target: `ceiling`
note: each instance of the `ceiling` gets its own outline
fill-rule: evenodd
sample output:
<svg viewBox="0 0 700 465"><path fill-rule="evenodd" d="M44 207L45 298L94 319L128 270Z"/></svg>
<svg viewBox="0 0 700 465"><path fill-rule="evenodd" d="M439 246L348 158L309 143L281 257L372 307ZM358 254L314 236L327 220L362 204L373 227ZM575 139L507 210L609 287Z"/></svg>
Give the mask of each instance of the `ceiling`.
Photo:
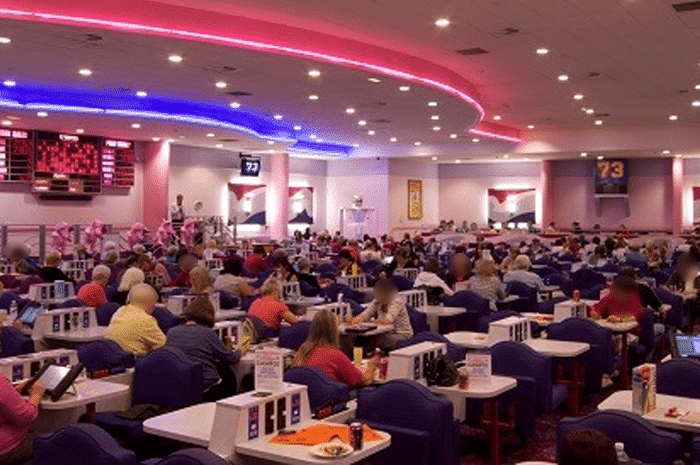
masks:
<svg viewBox="0 0 700 465"><path fill-rule="evenodd" d="M201 9L277 23L366 43L429 60L466 78L475 88L487 122L496 122L523 130L527 140L528 125L549 131L594 128L597 119L606 127L699 125L700 108L692 105L700 96L694 85L700 84L700 11L676 13L669 0L556 0L430 0L356 0L278 0L270 2L251 0L162 0L158 3ZM451 95L429 87L414 84L407 93L397 90L406 82L382 75L379 85L366 80L376 74L298 58L168 38L123 33L98 29L1 19L0 36L12 37L12 44L0 47L0 78L35 83L104 89L120 92L148 91L150 95L174 96L225 106L235 100L264 115L282 114L287 122L303 125L306 138L311 134L327 140L357 144L356 156L437 156L439 161L493 159L515 151L514 144L471 135L466 132L479 119L473 108ZM228 150L271 150L266 142L218 130L215 138L206 138L209 129L184 125L144 124L134 131L128 121L70 115L41 118L19 112L16 125L69 131L72 127L89 128L106 135L139 139L186 136L185 144L215 146L222 139L244 139L240 142L223 142ZM488 53L472 56L459 55L456 49L482 48ZM446 16L452 23L445 29L436 28L434 20ZM174 66L165 57L176 52L186 59ZM225 94L233 89L253 93L248 97L232 97ZM77 70L86 66L94 71L88 79L78 75ZM229 83L226 89L217 89L213 84L220 79ZM319 79L307 76L310 69L322 71ZM579 156L573 152L558 155L564 159ZM556 79L561 73L570 76L565 83ZM546 56L535 53L541 46L548 49ZM349 106L357 111L351 116L344 112ZM582 112L582 107L594 109L593 115ZM316 102L307 98L312 94L320 96ZM369 123L362 127L357 124L361 118ZM430 101L438 101L438 107L428 107ZM584 96L582 100L572 98L577 92ZM430 120L437 113L439 121Z"/></svg>

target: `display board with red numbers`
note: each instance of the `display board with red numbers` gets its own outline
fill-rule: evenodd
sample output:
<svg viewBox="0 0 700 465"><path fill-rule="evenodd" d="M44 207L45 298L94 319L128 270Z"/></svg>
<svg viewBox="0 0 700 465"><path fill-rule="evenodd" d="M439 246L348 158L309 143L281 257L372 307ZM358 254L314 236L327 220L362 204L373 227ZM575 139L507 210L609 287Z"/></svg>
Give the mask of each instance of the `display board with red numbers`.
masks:
<svg viewBox="0 0 700 465"><path fill-rule="evenodd" d="M0 130L0 182L31 182L33 176L34 144L33 132L22 130L4 128Z"/></svg>
<svg viewBox="0 0 700 465"><path fill-rule="evenodd" d="M102 178L103 186L108 187L126 187L134 185L134 166L135 162L134 143L130 141L105 139L102 150Z"/></svg>

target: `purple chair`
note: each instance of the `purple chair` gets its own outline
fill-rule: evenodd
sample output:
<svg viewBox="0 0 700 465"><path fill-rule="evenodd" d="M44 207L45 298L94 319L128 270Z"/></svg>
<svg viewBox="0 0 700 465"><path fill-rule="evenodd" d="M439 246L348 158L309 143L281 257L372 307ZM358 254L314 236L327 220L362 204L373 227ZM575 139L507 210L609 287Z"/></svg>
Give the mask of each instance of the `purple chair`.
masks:
<svg viewBox="0 0 700 465"><path fill-rule="evenodd" d="M305 342L308 337L311 323L308 321L301 321L289 326L281 326L279 333L279 339L278 346L296 351Z"/></svg>
<svg viewBox="0 0 700 465"><path fill-rule="evenodd" d="M1 354L2 357L8 357L31 353L33 353L35 349L33 340L28 336L24 334L18 329L11 326L8 326L0 328Z"/></svg>
<svg viewBox="0 0 700 465"><path fill-rule="evenodd" d="M460 461L460 438L457 424L454 420L452 403L444 397L436 396L424 386L411 380L393 380L379 387L362 389L358 393L357 419L377 429L388 432L392 437L391 447L371 457L372 464L431 465L458 465Z"/></svg>
<svg viewBox="0 0 700 465"><path fill-rule="evenodd" d="M568 396L568 391L565 385L553 385L553 376L551 358L539 354L527 345L511 341L502 341L491 348L493 374L506 376L531 378L535 381L537 388L536 404L540 412L551 412L564 403Z"/></svg>
<svg viewBox="0 0 700 465"><path fill-rule="evenodd" d="M115 302L108 302L103 305L95 310L96 319L99 326L108 326L114 313L120 308L120 304Z"/></svg>
<svg viewBox="0 0 700 465"><path fill-rule="evenodd" d="M565 418L560 421L557 428L557 453L560 454L563 438L571 431L581 429L592 429L597 430L608 436L614 442L622 442L625 446L625 451L630 458L639 460L648 465L672 465L674 461L680 458L682 451L680 435L662 430L655 427L640 417L623 411L610 410L595 412L583 417L573 418Z"/></svg>
<svg viewBox="0 0 700 465"><path fill-rule="evenodd" d="M230 465L227 461L215 454L205 449L196 449L186 449L175 452L162 459L153 459L142 463L142 465Z"/></svg>
<svg viewBox="0 0 700 465"><path fill-rule="evenodd" d="M414 334L430 331L430 327L427 321L427 314L419 312L409 305L406 306L410 321Z"/></svg>
<svg viewBox="0 0 700 465"><path fill-rule="evenodd" d="M683 298L666 289L658 286L654 291L661 302L665 304L671 305L671 309L666 313L665 320L665 324L667 328L683 329L687 327L688 322L684 311Z"/></svg>
<svg viewBox="0 0 700 465"><path fill-rule="evenodd" d="M183 323L184 321L182 318L175 315L170 312L167 308L159 307L158 306L153 309L152 315L156 320L161 330L164 334L167 334L168 330Z"/></svg>
<svg viewBox="0 0 700 465"><path fill-rule="evenodd" d="M237 307L238 303L238 298L233 295L227 291L219 290L220 300L220 309L233 309Z"/></svg>
<svg viewBox="0 0 700 465"><path fill-rule="evenodd" d="M121 349L119 345L113 341L105 339L92 342L82 346L78 350L78 359L85 367L87 373L90 378L97 378L125 372L127 368L134 366L135 361L133 355Z"/></svg>
<svg viewBox="0 0 700 465"><path fill-rule="evenodd" d="M447 353L454 362L459 362L465 359L466 349L450 342L449 340L442 335L433 333L428 331L416 333L410 338L403 340L397 341L397 349L398 349L423 342L441 342L446 343Z"/></svg>
<svg viewBox="0 0 700 465"><path fill-rule="evenodd" d="M399 291L407 291L413 289L413 284L407 277L395 275L391 277L391 280Z"/></svg>
<svg viewBox="0 0 700 465"><path fill-rule="evenodd" d="M588 268L582 268L571 274L571 278L575 289L583 290L591 288L597 285L606 285L606 279L604 275Z"/></svg>
<svg viewBox="0 0 700 465"><path fill-rule="evenodd" d="M89 424L77 424L64 427L48 435L37 437L34 442L34 454L32 460L26 465L138 465L138 460L135 453L122 447L106 432L97 426Z"/></svg>
<svg viewBox="0 0 700 465"><path fill-rule="evenodd" d="M673 359L657 365L657 392L663 394L700 399L700 362L693 359Z"/></svg>
<svg viewBox="0 0 700 465"><path fill-rule="evenodd" d="M31 275L22 280L18 290L18 294L28 294L29 288L32 284L39 284L45 282L41 278L35 275Z"/></svg>
<svg viewBox="0 0 700 465"><path fill-rule="evenodd" d="M342 411L349 400L349 388L346 384L332 380L329 376L318 368L307 366L300 366L289 369L284 375L284 382L306 385L308 389L310 408L313 413L320 407L332 402L334 413Z"/></svg>
<svg viewBox="0 0 700 465"><path fill-rule="evenodd" d="M13 301L18 302L18 308L21 308L20 302L23 300L17 293L10 291L5 291L0 294L0 309L9 310L10 307Z"/></svg>
<svg viewBox="0 0 700 465"><path fill-rule="evenodd" d="M118 291L118 283L112 283L114 284L109 284L105 289L105 293L108 300L108 301L112 301L112 300L116 295Z"/></svg>
<svg viewBox="0 0 700 465"><path fill-rule="evenodd" d="M456 325L458 330L476 331L477 325L480 318L490 313L490 305L489 300L483 298L477 294L471 291L459 291L453 295L445 298L444 305L448 307L461 307L466 309L466 313L456 317Z"/></svg>
<svg viewBox="0 0 700 465"><path fill-rule="evenodd" d="M132 405L139 404L147 404L166 407L175 410L190 406L202 402L204 389L201 364L191 361L179 350L166 346L136 360L132 389ZM103 412L96 415L96 424L103 428L120 441L124 441L133 449L142 450L146 440L141 421L128 419L120 417L117 412Z"/></svg>
<svg viewBox="0 0 700 465"><path fill-rule="evenodd" d="M552 285L559 286L565 295L570 298L572 294L574 287L573 281L565 276L558 273L546 275L543 279L546 285Z"/></svg>
<svg viewBox="0 0 700 465"><path fill-rule="evenodd" d="M363 302L363 295L344 284L334 283L322 291L322 296L328 299L332 302L336 302L339 294L343 294L345 300L346 299L353 300L357 302Z"/></svg>
<svg viewBox="0 0 700 465"><path fill-rule="evenodd" d="M7 274L0 276L0 282L3 285L4 289L12 289L19 286L21 283L17 280L15 276Z"/></svg>
<svg viewBox="0 0 700 465"><path fill-rule="evenodd" d="M695 438L691 441L690 450L690 465L700 465L700 438Z"/></svg>

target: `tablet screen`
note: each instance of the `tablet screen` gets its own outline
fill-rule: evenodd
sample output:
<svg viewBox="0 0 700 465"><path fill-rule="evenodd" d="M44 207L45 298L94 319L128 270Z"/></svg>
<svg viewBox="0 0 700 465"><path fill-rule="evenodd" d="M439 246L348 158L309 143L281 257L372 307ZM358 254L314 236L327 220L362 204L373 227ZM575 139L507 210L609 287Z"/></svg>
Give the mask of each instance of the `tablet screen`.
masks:
<svg viewBox="0 0 700 465"><path fill-rule="evenodd" d="M677 352L679 357L700 357L700 337L696 336L686 335L675 335Z"/></svg>
<svg viewBox="0 0 700 465"><path fill-rule="evenodd" d="M35 306L28 306L22 313L19 318L22 323L29 325L33 325L35 321L37 316L42 309L42 305L37 305Z"/></svg>
<svg viewBox="0 0 700 465"><path fill-rule="evenodd" d="M50 365L38 380L37 382L43 386L49 391L51 391L56 388L61 381L70 372L71 366L64 366Z"/></svg>

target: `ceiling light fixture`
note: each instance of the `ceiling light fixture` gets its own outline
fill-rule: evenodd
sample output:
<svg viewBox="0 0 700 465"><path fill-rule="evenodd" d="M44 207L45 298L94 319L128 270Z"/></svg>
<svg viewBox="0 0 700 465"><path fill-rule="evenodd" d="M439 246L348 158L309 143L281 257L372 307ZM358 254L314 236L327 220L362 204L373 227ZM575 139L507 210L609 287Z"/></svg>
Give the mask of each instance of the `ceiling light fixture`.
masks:
<svg viewBox="0 0 700 465"><path fill-rule="evenodd" d="M368 123L364 120L360 120L359 122L358 120L358 125L363 126L364 126Z"/></svg>
<svg viewBox="0 0 700 465"><path fill-rule="evenodd" d="M526 127L531 130L535 128L535 126L531 124Z"/></svg>
<svg viewBox="0 0 700 465"><path fill-rule="evenodd" d="M681 154L677 154L673 156L676 158L681 158L684 156Z"/></svg>
<svg viewBox="0 0 700 465"><path fill-rule="evenodd" d="M38 113L37 111L37 116L40 117L47 117L48 115L48 113L43 111L39 111Z"/></svg>
<svg viewBox="0 0 700 465"><path fill-rule="evenodd" d="M319 96L317 95L309 95L309 100L315 101L319 99Z"/></svg>
<svg viewBox="0 0 700 465"><path fill-rule="evenodd" d="M565 82L569 80L569 76L566 74L561 74L558 76L558 80L561 82Z"/></svg>
<svg viewBox="0 0 700 465"><path fill-rule="evenodd" d="M84 133L84 129L78 128L80 129L76 129L76 134L82 134Z"/></svg>
<svg viewBox="0 0 700 465"><path fill-rule="evenodd" d="M544 47L539 47L541 48L536 49L536 53L539 55L546 55L550 52L549 51L548 49Z"/></svg>
<svg viewBox="0 0 700 465"><path fill-rule="evenodd" d="M692 103L693 108L694 107L700 107L700 101L698 100L694 101Z"/></svg>
<svg viewBox="0 0 700 465"><path fill-rule="evenodd" d="M477 143L481 141L480 140L479 138L473 138L472 141L473 143Z"/></svg>
<svg viewBox="0 0 700 465"><path fill-rule="evenodd" d="M440 131L441 129L441 127L439 126L434 126L433 129L435 131Z"/></svg>
<svg viewBox="0 0 700 465"><path fill-rule="evenodd" d="M90 76L92 75L92 71L90 69L84 68L82 69L80 69L78 73L82 76L86 76L84 77Z"/></svg>
<svg viewBox="0 0 700 465"><path fill-rule="evenodd" d="M663 149L662 154L666 155L670 154L670 150L664 150Z"/></svg>
<svg viewBox="0 0 700 465"><path fill-rule="evenodd" d="M674 121L678 120L678 116L676 115L670 115L669 118L669 120Z"/></svg>
<svg viewBox="0 0 700 465"><path fill-rule="evenodd" d="M359 143L355 143L354 142L353 147L357 148L361 146L360 145Z"/></svg>
<svg viewBox="0 0 700 465"><path fill-rule="evenodd" d="M11 43L11 39L7 37L0 37L0 44L6 45Z"/></svg>
<svg viewBox="0 0 700 465"><path fill-rule="evenodd" d="M280 120L283 119L283 115L277 114L272 117L276 120Z"/></svg>
<svg viewBox="0 0 700 465"><path fill-rule="evenodd" d="M584 95L582 94L576 94L573 96L574 100L582 100L584 97Z"/></svg>
<svg viewBox="0 0 700 465"><path fill-rule="evenodd" d="M174 54L172 54L168 56L168 60L173 63L179 63L183 61L183 60L182 56Z"/></svg>
<svg viewBox="0 0 700 465"><path fill-rule="evenodd" d="M138 123L135 123L131 124L131 126L133 129L137 129L141 128L141 125Z"/></svg>
<svg viewBox="0 0 700 465"><path fill-rule="evenodd" d="M509 159L509 154L505 154L504 157L504 159Z"/></svg>
<svg viewBox="0 0 700 465"><path fill-rule="evenodd" d="M381 79L375 77L371 77L367 80L373 83L381 83Z"/></svg>
<svg viewBox="0 0 700 465"><path fill-rule="evenodd" d="M440 18L434 22L437 27L444 28L448 27L450 24L450 20L446 18Z"/></svg>
<svg viewBox="0 0 700 465"><path fill-rule="evenodd" d="M12 125L12 121L8 120L3 120L1 125L8 126Z"/></svg>
<svg viewBox="0 0 700 465"><path fill-rule="evenodd" d="M214 146L217 148L223 148L223 144L219 143Z"/></svg>
<svg viewBox="0 0 700 465"><path fill-rule="evenodd" d="M315 78L320 76L321 74L322 73L318 70L310 70L308 73L309 76Z"/></svg>
<svg viewBox="0 0 700 465"><path fill-rule="evenodd" d="M227 83L223 81L217 81L215 84L216 87L222 89L227 87Z"/></svg>
<svg viewBox="0 0 700 465"><path fill-rule="evenodd" d="M420 146L421 144L421 142L419 141L417 141L415 142L414 143L415 146Z"/></svg>
<svg viewBox="0 0 700 465"><path fill-rule="evenodd" d="M215 137L215 134L213 133L209 133L205 136L211 138Z"/></svg>
<svg viewBox="0 0 700 465"><path fill-rule="evenodd" d="M461 162L461 160L460 159L456 159L455 162L456 164L460 164Z"/></svg>
<svg viewBox="0 0 700 465"><path fill-rule="evenodd" d="M456 134L450 134L450 138L453 139L457 139L458 135Z"/></svg>
<svg viewBox="0 0 700 465"><path fill-rule="evenodd" d="M296 131L298 131L302 129L302 126L298 125L296 125L292 128Z"/></svg>
<svg viewBox="0 0 700 465"><path fill-rule="evenodd" d="M700 84L697 84L694 86L695 90L700 90Z"/></svg>
<svg viewBox="0 0 700 465"><path fill-rule="evenodd" d="M269 140L266 142L270 145L276 144L275 143L275 141L271 140Z"/></svg>
<svg viewBox="0 0 700 465"><path fill-rule="evenodd" d="M438 102L434 101L430 101L429 103L428 101L428 106L431 107L436 107L438 106Z"/></svg>
<svg viewBox="0 0 700 465"><path fill-rule="evenodd" d="M432 115L431 118L431 120L436 121L440 119L439 115Z"/></svg>
<svg viewBox="0 0 700 465"><path fill-rule="evenodd" d="M492 118L496 121L500 121L502 119L500 115L496 115Z"/></svg>
<svg viewBox="0 0 700 465"><path fill-rule="evenodd" d="M589 108L585 110L586 114L590 114L589 115L594 114L594 109L590 108Z"/></svg>
<svg viewBox="0 0 700 465"><path fill-rule="evenodd" d="M595 123L595 125L602 125L603 123L603 121L601 120L596 120Z"/></svg>
<svg viewBox="0 0 700 465"><path fill-rule="evenodd" d="M604 158L604 156L600 155L602 156L598 156L597 159L599 160L603 160Z"/></svg>
<svg viewBox="0 0 700 465"><path fill-rule="evenodd" d="M353 114L355 113L355 109L353 108L347 108L345 112L347 113L345 114Z"/></svg>
<svg viewBox="0 0 700 465"><path fill-rule="evenodd" d="M434 156L430 159L433 161L437 161L438 159L438 157L436 156Z"/></svg>
<svg viewBox="0 0 700 465"><path fill-rule="evenodd" d="M240 108L241 104L238 102L231 102L230 105L233 108Z"/></svg>
<svg viewBox="0 0 700 465"><path fill-rule="evenodd" d="M313 140L317 138L318 137L314 134L310 134L312 135L309 135L309 138Z"/></svg>
<svg viewBox="0 0 700 465"><path fill-rule="evenodd" d="M3 80L3 85L7 87L12 87L16 86L16 81L12 80L5 80L4 82Z"/></svg>
<svg viewBox="0 0 700 465"><path fill-rule="evenodd" d="M410 90L410 86L400 86L399 89L400 91L405 92L409 91Z"/></svg>
<svg viewBox="0 0 700 465"><path fill-rule="evenodd" d="M137 97L143 98L147 96L148 95L146 91L137 91L136 94Z"/></svg>
<svg viewBox="0 0 700 465"><path fill-rule="evenodd" d="M154 142L158 142L162 139L159 137L152 137L152 141Z"/></svg>
<svg viewBox="0 0 700 465"><path fill-rule="evenodd" d="M581 152L580 155L582 157L587 157L588 153L587 155L587 152Z"/></svg>
<svg viewBox="0 0 700 465"><path fill-rule="evenodd" d="M366 133L371 136L376 134L374 130L370 130Z"/></svg>
<svg viewBox="0 0 700 465"><path fill-rule="evenodd" d="M390 137L390 142L397 142L397 138L396 137L392 137L391 139Z"/></svg>

